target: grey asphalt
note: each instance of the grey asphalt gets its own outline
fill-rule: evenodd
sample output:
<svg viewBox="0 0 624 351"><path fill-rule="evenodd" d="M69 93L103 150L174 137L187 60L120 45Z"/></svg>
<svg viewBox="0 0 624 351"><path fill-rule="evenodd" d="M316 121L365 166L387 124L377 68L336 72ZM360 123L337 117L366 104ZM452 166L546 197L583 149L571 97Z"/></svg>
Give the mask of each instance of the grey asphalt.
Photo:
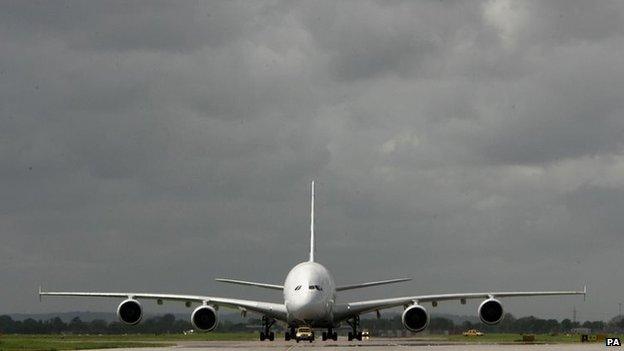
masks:
<svg viewBox="0 0 624 351"><path fill-rule="evenodd" d="M511 345L503 344L462 344L442 343L433 341L412 339L376 339L357 343L345 341L327 342L317 341L312 343L302 342L298 344L282 341L269 342L251 341L199 341L181 342L173 347L117 349L115 350L132 351L163 350L184 351L213 350L223 351L227 350L248 351L272 349L285 350L305 349L306 351L319 350L336 350L353 351L354 349L365 348L365 351L390 350L404 351L409 349L420 350L433 350L437 351L458 350L472 351L481 350L505 350L514 351L529 350L533 351L550 350L570 351L581 350L604 350L606 346L602 343L572 344L539 344L531 345L515 344Z"/></svg>

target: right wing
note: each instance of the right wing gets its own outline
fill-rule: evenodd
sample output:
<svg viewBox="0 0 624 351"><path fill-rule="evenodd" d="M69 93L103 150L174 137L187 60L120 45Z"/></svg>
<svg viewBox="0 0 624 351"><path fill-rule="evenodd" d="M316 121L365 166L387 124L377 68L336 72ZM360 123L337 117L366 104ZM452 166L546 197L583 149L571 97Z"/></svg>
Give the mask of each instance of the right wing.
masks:
<svg viewBox="0 0 624 351"><path fill-rule="evenodd" d="M267 302L226 298L194 295L167 294L149 293L123 292L45 292L39 288L39 297L46 296L60 296L83 297L99 297L133 299L167 300L174 301L182 301L188 303L194 302L202 304L221 306L228 308L238 309L242 311L251 311L277 319L285 321L287 314L285 305L281 304Z"/></svg>
<svg viewBox="0 0 624 351"><path fill-rule="evenodd" d="M282 290L285 288L281 285L278 285L263 283L252 282L239 280L230 279L222 278L216 278L215 281L224 282L234 284L259 287L276 290Z"/></svg>
<svg viewBox="0 0 624 351"><path fill-rule="evenodd" d="M398 278L400 279L395 279L380 281L370 282L358 284L342 286L336 287L336 291L341 291L354 289L368 287L376 286L381 285L397 283L402 282L409 281L412 279L410 278Z"/></svg>
<svg viewBox="0 0 624 351"><path fill-rule="evenodd" d="M343 320L357 315L379 310L400 306L404 306L426 302L431 302L435 304L439 301L458 300L464 301L468 299L477 299L500 298L511 297L534 296L551 296L574 295L586 295L587 291L586 285L582 291L553 291L531 292L491 292L469 293L446 294L426 295L404 297L373 300L361 301L342 304L337 304L334 309L334 316L336 320Z"/></svg>

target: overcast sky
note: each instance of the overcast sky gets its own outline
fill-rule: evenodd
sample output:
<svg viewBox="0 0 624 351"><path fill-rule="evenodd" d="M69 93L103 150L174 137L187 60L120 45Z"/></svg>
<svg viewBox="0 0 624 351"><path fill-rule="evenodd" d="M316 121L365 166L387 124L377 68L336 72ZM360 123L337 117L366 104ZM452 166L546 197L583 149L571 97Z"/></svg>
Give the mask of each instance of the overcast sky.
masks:
<svg viewBox="0 0 624 351"><path fill-rule="evenodd" d="M280 293L213 282L220 276L280 284L291 267L308 257L309 181L317 179L317 260L330 268L339 284L408 276L414 281L340 294L341 301L415 294L500 290L581 289L586 280L590 288L586 303L578 297L506 299L506 309L519 316L570 318L575 305L580 319L610 319L624 297L623 238L624 224L624 3L617 1L412 1L207 2L13 1L0 3L0 313L86 310L113 311L119 300L36 299L37 286L59 290L137 290L215 295L281 301ZM433 311L476 314L477 303L446 302ZM179 304L147 305L152 314L181 310Z"/></svg>

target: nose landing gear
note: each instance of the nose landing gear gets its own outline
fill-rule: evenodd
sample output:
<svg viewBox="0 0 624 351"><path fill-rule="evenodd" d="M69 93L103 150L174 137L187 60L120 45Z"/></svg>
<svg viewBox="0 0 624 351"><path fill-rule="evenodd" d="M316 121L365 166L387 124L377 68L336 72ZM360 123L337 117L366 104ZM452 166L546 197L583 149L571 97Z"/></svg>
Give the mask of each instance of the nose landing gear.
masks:
<svg viewBox="0 0 624 351"><path fill-rule="evenodd" d="M263 328L264 330L260 332L260 341L263 341L268 339L269 341L273 341L275 337L275 333L270 331L271 326L275 323L275 319L266 317L267 316L263 316L262 319Z"/></svg>
<svg viewBox="0 0 624 351"><path fill-rule="evenodd" d="M356 339L360 341L362 340L362 332L357 330L360 322L359 316L356 316L351 319L346 321L351 327L353 331L348 333L348 340L351 341L354 339Z"/></svg>
<svg viewBox="0 0 624 351"><path fill-rule="evenodd" d="M295 339L296 335L296 331L294 327L290 327L290 330L285 332L285 341L290 341L291 339Z"/></svg>

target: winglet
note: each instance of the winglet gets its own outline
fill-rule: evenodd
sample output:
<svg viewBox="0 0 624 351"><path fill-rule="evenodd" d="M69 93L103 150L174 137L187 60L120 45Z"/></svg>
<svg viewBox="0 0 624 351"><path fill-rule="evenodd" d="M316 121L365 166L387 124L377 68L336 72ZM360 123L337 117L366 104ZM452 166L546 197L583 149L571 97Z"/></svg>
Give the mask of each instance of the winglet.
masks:
<svg viewBox="0 0 624 351"><path fill-rule="evenodd" d="M587 288L587 284L585 283L583 291L583 297L585 303L586 300Z"/></svg>
<svg viewBox="0 0 624 351"><path fill-rule="evenodd" d="M39 285L38 292L39 301L41 302L42 300L41 295L42 297L42 289L41 285Z"/></svg>

